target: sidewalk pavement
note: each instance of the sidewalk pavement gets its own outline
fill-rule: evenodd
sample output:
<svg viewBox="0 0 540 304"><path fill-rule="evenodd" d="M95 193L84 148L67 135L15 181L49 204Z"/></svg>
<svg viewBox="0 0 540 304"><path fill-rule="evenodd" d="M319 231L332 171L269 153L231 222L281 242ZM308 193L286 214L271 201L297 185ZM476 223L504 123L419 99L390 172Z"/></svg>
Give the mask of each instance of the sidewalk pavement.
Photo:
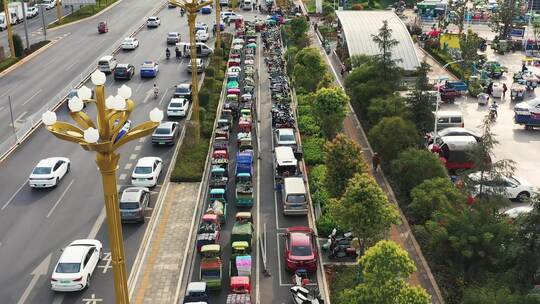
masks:
<svg viewBox="0 0 540 304"><path fill-rule="evenodd" d="M145 303L152 304L169 304L174 303L177 286L185 256L186 246L190 246L189 239L193 216L196 209L200 183L169 183L165 196L160 208L156 224L150 228L150 245L145 250L142 258L140 272L135 274L135 287L134 292L131 296L131 302L137 304Z"/></svg>
<svg viewBox="0 0 540 304"><path fill-rule="evenodd" d="M411 284L423 286L432 297L432 303L444 303L442 296L434 278L411 231L404 214L400 211L402 224L392 226L388 237L393 241L397 243L408 252L409 256L413 259L417 267L417 271L411 276L410 281ZM344 120L344 133L360 145L362 149L364 157L368 164L371 164L373 152L370 146L365 133L360 125L352 107ZM343 77L339 75L342 65L334 52L327 56L319 40L312 27L310 27L309 34L311 42L311 46L318 48L322 56L328 60L330 72L334 74L339 85L343 87ZM380 170L374 174L374 177L383 190L387 193L389 200L397 205L397 201L391 188L388 184L383 172ZM445 72L434 60L427 56L426 61L433 65L433 73L438 73L436 77Z"/></svg>

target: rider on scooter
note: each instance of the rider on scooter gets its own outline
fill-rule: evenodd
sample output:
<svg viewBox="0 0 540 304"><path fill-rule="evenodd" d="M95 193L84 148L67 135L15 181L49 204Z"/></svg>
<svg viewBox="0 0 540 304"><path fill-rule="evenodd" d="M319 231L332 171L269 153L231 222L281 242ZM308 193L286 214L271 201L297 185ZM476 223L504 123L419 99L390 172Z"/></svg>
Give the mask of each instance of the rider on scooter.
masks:
<svg viewBox="0 0 540 304"><path fill-rule="evenodd" d="M178 48L177 46L175 49L176 58L179 59L181 58L181 52Z"/></svg>
<svg viewBox="0 0 540 304"><path fill-rule="evenodd" d="M169 59L170 57L170 51L167 47L165 53L166 51L166 59Z"/></svg>
<svg viewBox="0 0 540 304"><path fill-rule="evenodd" d="M497 110L498 106L498 104L497 104L495 99L493 99L493 101L490 107L490 116L493 115L493 118L497 118L498 116Z"/></svg>
<svg viewBox="0 0 540 304"><path fill-rule="evenodd" d="M158 98L157 97L159 93L159 91L157 86L154 82L153 88L154 96L154 98Z"/></svg>

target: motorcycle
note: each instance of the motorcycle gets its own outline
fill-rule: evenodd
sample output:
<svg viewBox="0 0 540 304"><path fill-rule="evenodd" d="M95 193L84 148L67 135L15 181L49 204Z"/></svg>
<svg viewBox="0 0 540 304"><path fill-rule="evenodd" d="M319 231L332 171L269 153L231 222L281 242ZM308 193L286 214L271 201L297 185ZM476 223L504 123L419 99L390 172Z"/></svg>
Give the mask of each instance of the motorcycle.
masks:
<svg viewBox="0 0 540 304"><path fill-rule="evenodd" d="M308 277L307 271L304 269L297 269L295 272L295 273L292 278L293 284L296 286L300 286L304 287L310 284L310 280Z"/></svg>
<svg viewBox="0 0 540 304"><path fill-rule="evenodd" d="M170 52L167 48L166 53L166 59L169 60L170 58Z"/></svg>
<svg viewBox="0 0 540 304"><path fill-rule="evenodd" d="M310 290L304 287L300 286L292 286L290 289L291 294L293 301L293 303L298 304L324 304L324 300L321 297L320 293L317 289L313 290Z"/></svg>
<svg viewBox="0 0 540 304"><path fill-rule="evenodd" d="M489 112L488 117L491 122L495 122L497 117L497 111L498 110L491 108Z"/></svg>
<svg viewBox="0 0 540 304"><path fill-rule="evenodd" d="M157 99L158 97L158 95L159 93L157 88L154 88L154 92L153 90L154 94L154 99Z"/></svg>
<svg viewBox="0 0 540 304"><path fill-rule="evenodd" d="M329 250L329 258L355 258L357 255L356 248L351 246L353 238L351 231L346 233L340 237L336 237L337 230L334 228L326 243L322 246L323 250Z"/></svg>

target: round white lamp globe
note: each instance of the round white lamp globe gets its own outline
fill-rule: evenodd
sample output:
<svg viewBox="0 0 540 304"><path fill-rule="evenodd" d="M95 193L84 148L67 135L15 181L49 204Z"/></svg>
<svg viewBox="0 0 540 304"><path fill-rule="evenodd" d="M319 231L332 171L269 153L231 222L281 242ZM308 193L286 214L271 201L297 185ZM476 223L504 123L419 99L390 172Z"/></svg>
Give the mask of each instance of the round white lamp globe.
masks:
<svg viewBox="0 0 540 304"><path fill-rule="evenodd" d="M89 143L95 143L97 142L99 138L99 134L98 130L92 127L90 127L84 131L84 139Z"/></svg>
<svg viewBox="0 0 540 304"><path fill-rule="evenodd" d="M150 110L149 116L151 121L154 122L158 123L161 122L164 116L164 112L157 108L154 108L151 112Z"/></svg>
<svg viewBox="0 0 540 304"><path fill-rule="evenodd" d="M110 96L107 97L105 101L105 105L107 109L111 109L112 110L116 108L116 98L110 95Z"/></svg>
<svg viewBox="0 0 540 304"><path fill-rule="evenodd" d="M68 105L69 109L73 112L78 112L82 110L84 106L84 104L82 100L79 97L75 96L68 101Z"/></svg>
<svg viewBox="0 0 540 304"><path fill-rule="evenodd" d="M115 110L122 111L126 110L127 104L124 97L118 95L116 96L115 97Z"/></svg>
<svg viewBox="0 0 540 304"><path fill-rule="evenodd" d="M51 111L47 111L42 114L42 120L45 125L50 126L57 122L57 118L56 113Z"/></svg>
<svg viewBox="0 0 540 304"><path fill-rule="evenodd" d="M125 85L122 85L118 90L118 95L122 96L125 99L129 99L131 97L132 93L132 91L130 87Z"/></svg>
<svg viewBox="0 0 540 304"><path fill-rule="evenodd" d="M94 85L103 85L106 81L106 75L102 72L98 70L95 70L91 75L91 79Z"/></svg>
<svg viewBox="0 0 540 304"><path fill-rule="evenodd" d="M77 94L80 99L84 101L84 100L88 100L91 99L92 95L92 93L91 89L83 85L82 87L77 90Z"/></svg>

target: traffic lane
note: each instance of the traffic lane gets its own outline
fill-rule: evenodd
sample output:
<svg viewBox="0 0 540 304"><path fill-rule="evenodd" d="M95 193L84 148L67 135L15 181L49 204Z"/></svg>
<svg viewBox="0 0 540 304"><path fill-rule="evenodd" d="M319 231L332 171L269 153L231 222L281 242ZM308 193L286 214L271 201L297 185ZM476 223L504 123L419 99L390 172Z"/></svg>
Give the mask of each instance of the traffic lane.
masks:
<svg viewBox="0 0 540 304"><path fill-rule="evenodd" d="M104 35L98 35L95 25L95 20L89 20L58 30L57 35L68 35L46 50L42 54L16 69L0 80L0 92L10 91L10 95L17 97L17 101L11 104L15 118L25 112L30 113L34 112L57 97L60 92L68 90L74 80L79 78L80 73L86 72L89 67L97 65L97 60L109 49L120 44L122 39L130 33L129 31L135 29L136 24L142 24L146 13L158 7L160 4L141 0L124 1L103 14L104 18L114 21L115 29ZM22 96L30 96L28 90L30 86L43 90L38 98L34 98L29 102L23 105L26 100ZM10 85L3 79L7 77L19 79L25 84L10 90ZM0 136L0 142L6 140L9 135L9 125L2 124L0 128L4 130ZM0 114L0 121L10 120L9 111L3 110ZM21 122L29 121L29 117L21 117ZM76 62L65 58L70 59L77 58Z"/></svg>

